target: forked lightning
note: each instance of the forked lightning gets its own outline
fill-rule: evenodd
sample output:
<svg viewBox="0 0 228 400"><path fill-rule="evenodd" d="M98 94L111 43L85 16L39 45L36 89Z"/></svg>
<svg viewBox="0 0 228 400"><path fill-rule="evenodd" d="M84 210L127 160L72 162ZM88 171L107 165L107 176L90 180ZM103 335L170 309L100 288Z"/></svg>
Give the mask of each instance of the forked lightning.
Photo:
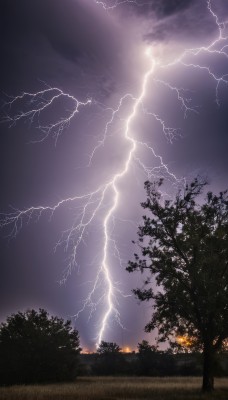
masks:
<svg viewBox="0 0 228 400"><path fill-rule="evenodd" d="M81 308L74 316L78 318L82 312L89 308L91 316L102 303L106 306L102 316L96 337L97 345L106 337L106 329L112 316L122 326L121 317L118 307L118 297L124 295L120 289L118 282L114 282L111 265L111 250L115 252L121 264L121 255L112 234L113 219L117 211L121 196L118 184L126 177L134 162L141 167L147 178L151 179L158 176L166 176L173 182L178 181L177 177L171 172L160 154L157 154L151 144L144 142L132 134L132 126L140 113L145 113L158 122L164 134L171 142L179 133L178 128L167 126L164 118L145 108L144 101L149 85L153 80L155 85L161 85L174 93L186 118L189 112L199 113L197 109L191 105L191 100L185 95L185 89L176 87L169 82L159 78L159 71L179 66L186 68L197 68L206 72L215 82L216 101L219 106L219 88L222 83L228 84L228 74L216 74L209 66L202 63L197 63L197 56L208 53L216 57L219 55L228 59L228 38L225 34L228 23L220 21L213 9L211 0L206 0L207 8L218 28L218 34L215 40L211 42L209 46L187 49L178 57L171 62L165 64L162 59L156 60L153 56L153 48L147 48L145 59L149 65L142 79L141 91L137 97L129 93L123 95L115 109L110 109L111 115L105 125L100 139L93 149L89 157L88 168L92 165L96 153L102 149L113 124L123 110L126 101L131 102L131 110L123 121L122 135L127 147L124 164L106 181L89 192L63 199L55 204L46 206L40 205L22 210L16 209L6 215L1 215L0 227L9 227L11 236L16 236L25 223L34 220L38 220L44 215L52 217L54 213L72 203L79 204L79 211L68 230L64 231L56 247L63 245L68 254L68 261L63 274L63 282L67 279L78 262L78 250L86 239L86 235L91 225L95 222L98 215L102 213L102 228L103 234L101 246L102 254L92 287ZM83 108L87 108L96 103L94 99L79 99L55 87L46 87L45 89L35 93L24 92L19 96L9 98L5 105L7 112L5 119L10 126L24 119L29 119L31 123L37 123L41 113L48 109L60 99L67 99L72 105L72 111L68 111L68 114L47 125L38 124L41 135L37 141L43 141L52 136L56 143L60 135ZM139 6L138 2L133 0L115 0L111 5L104 1L98 1L94 2L106 10L111 10L125 3L132 3ZM152 167L145 165L145 161L137 154L142 147L151 153L151 157L157 161L157 165ZM21 107L19 113L11 115L11 110L15 107ZM112 201L108 209L105 205L107 199L111 197ZM29 104L28 108L23 111L23 104ZM103 292L97 297L98 290ZM102 282L104 285L101 290Z"/></svg>

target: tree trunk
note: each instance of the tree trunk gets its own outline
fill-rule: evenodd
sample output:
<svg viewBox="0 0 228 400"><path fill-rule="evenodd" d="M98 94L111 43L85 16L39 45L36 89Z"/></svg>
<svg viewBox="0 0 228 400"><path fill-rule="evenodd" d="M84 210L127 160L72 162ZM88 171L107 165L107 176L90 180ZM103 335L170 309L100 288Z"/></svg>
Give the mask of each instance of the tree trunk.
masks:
<svg viewBox="0 0 228 400"><path fill-rule="evenodd" d="M214 390L214 352L212 343L211 345L206 344L204 345L203 358L203 379L202 390L205 392L210 392Z"/></svg>

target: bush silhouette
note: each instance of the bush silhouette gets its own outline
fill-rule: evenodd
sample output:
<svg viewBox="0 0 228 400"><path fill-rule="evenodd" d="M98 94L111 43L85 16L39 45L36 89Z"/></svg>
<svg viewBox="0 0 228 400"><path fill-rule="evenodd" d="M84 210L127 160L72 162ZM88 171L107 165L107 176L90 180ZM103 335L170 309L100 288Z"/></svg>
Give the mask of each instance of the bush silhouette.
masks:
<svg viewBox="0 0 228 400"><path fill-rule="evenodd" d="M71 327L71 323L55 316L50 316L44 309L39 309L39 311L29 310L24 313L20 312L13 314L7 318L6 322L0 325L0 383L1 385L64 381L69 381L74 379L77 374L78 358L77 356L80 351L78 332Z"/></svg>

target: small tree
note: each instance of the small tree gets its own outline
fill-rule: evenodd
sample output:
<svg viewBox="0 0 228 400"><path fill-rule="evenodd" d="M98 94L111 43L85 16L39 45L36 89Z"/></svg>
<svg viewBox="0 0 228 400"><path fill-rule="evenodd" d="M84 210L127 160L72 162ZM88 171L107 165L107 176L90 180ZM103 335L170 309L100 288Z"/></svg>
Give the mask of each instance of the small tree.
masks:
<svg viewBox="0 0 228 400"><path fill-rule="evenodd" d="M125 370L126 362L124 358L122 353L120 353L121 349L115 342L109 342L101 341L101 342L97 350L98 357L94 366L94 372L98 374L105 375L113 375L120 374Z"/></svg>
<svg viewBox="0 0 228 400"><path fill-rule="evenodd" d="M139 373L142 375L157 375L157 357L156 357L158 353L157 351L157 347L149 344L149 342L145 340L144 340L140 343L138 343L138 351L139 369Z"/></svg>
<svg viewBox="0 0 228 400"><path fill-rule="evenodd" d="M40 309L39 312L33 310L29 310L24 313L19 312L8 317L5 323L0 324L0 384L13 384L64 381L73 380L77 374L77 369L78 361L77 356L80 351L78 332L71 327L71 321L64 322L61 318L49 316L46 310Z"/></svg>
<svg viewBox="0 0 228 400"><path fill-rule="evenodd" d="M120 354L118 353L122 350L121 349L117 343L113 342L109 342L101 341L101 342L97 349L97 353L101 355Z"/></svg>
<svg viewBox="0 0 228 400"><path fill-rule="evenodd" d="M221 192L218 196L209 191L204 204L197 204L196 199L202 192L206 183L196 179L190 185L186 185L185 190L178 192L174 200L163 200L159 189L163 180L154 183L146 182L147 200L142 206L149 214L143 217L144 223L138 231L140 249L142 254L142 258L135 253L135 261L129 263L127 270L130 272L134 271L149 272L144 288L133 290L138 298L143 301L152 299L154 311L151 321L146 326L146 332L158 328L160 341L168 340L172 337L183 336L188 338L193 347L197 347L202 350L204 359L203 372L203 391L211 391L214 387L214 362L215 356L228 336L228 200L226 192ZM156 290L151 280L152 275L157 283Z"/></svg>
<svg viewBox="0 0 228 400"><path fill-rule="evenodd" d="M176 374L176 366L174 360L173 354L170 354L169 351L164 352L159 350L157 345L150 345L148 341L144 340L138 344L138 357L139 371L138 371L140 375L159 376L170 376Z"/></svg>

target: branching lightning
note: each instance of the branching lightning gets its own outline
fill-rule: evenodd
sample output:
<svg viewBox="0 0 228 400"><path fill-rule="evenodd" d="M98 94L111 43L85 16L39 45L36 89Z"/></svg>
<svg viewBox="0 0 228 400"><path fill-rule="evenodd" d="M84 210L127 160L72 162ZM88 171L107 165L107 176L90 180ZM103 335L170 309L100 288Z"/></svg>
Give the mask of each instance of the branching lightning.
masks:
<svg viewBox="0 0 228 400"><path fill-rule="evenodd" d="M10 231L9 235L15 237L22 228L24 223L39 219L45 214L51 219L56 212L72 203L78 205L78 213L69 229L63 232L55 248L63 246L65 251L69 254L66 267L63 274L63 281L67 280L74 267L78 265L78 250L86 240L86 235L92 223L96 221L98 214L102 212L102 254L96 276L88 295L83 301L82 308L74 315L77 319L85 309L90 308L90 318L100 304L105 304L105 310L101 318L96 339L98 345L104 339L109 320L113 316L122 327L121 317L118 308L118 296L123 295L118 283L113 280L110 258L110 252L112 248L121 265L121 255L116 242L112 236L112 227L121 197L119 183L126 177L135 161L149 179L162 175L168 177L172 182L179 180L163 160L162 156L156 153L153 146L135 137L132 133L132 125L139 114L143 113L148 115L160 124L162 132L171 143L180 133L178 128L169 127L165 122L164 118L145 108L144 101L151 80L156 85L161 85L174 94L182 109L185 117L191 112L198 113L197 107L192 106L191 100L188 96L186 89L174 86L169 82L159 78L159 71L179 65L185 68L197 68L206 72L215 81L216 101L219 106L219 85L228 83L228 74L218 75L207 65L197 62L197 56L207 53L216 56L228 57L228 38L225 33L228 22L220 22L212 7L211 0L207 0L207 7L218 28L218 37L209 46L190 49L186 49L179 57L167 64L163 64L161 60L157 61L153 56L153 49L148 48L146 52L149 66L142 78L141 90L137 98L129 93L123 95L115 109L107 108L111 115L105 125L100 139L91 152L87 167L90 167L97 152L102 150L112 125L122 110L126 101L131 101L131 111L123 121L122 135L127 147L124 163L108 180L89 192L63 199L53 205L46 206L40 205L22 210L14 209L8 214L0 215L0 227L9 227ZM35 141L43 142L51 135L56 143L62 133L81 110L93 104L93 99L80 100L56 87L48 87L35 93L24 92L20 96L12 97L5 103L6 116L5 120L11 126L26 118L31 124L35 122L42 136ZM40 124L39 119L41 113L48 110L58 99L70 101L73 107L66 115L47 125ZM95 0L96 4L107 10L111 10L125 3L132 3L139 5L136 0L115 0L110 6L104 1ZM140 148L145 148L158 163L154 167L147 166L138 154ZM25 105L24 110L12 115L11 110L15 107L21 107ZM107 207L107 200L111 196L111 204ZM97 299L97 293L102 286L101 294Z"/></svg>
<svg viewBox="0 0 228 400"><path fill-rule="evenodd" d="M94 0L96 4L97 4L103 7L103 9L108 10L113 10L118 7L125 4L131 4L139 7L145 5L150 4L148 0L147 2L146 0L142 2L135 0L109 0L108 3L104 1L98 0Z"/></svg>
<svg viewBox="0 0 228 400"><path fill-rule="evenodd" d="M207 9L214 19L218 30L218 37L207 46L202 46L197 48L193 48L187 49L176 59L170 63L164 66L165 68L173 66L180 64L188 68L198 69L207 72L210 77L215 81L216 85L215 89L216 93L216 102L218 106L220 105L219 96L219 86L222 84L228 85L228 74L216 74L210 66L201 64L194 61L198 56L208 54L208 55L221 56L225 57L228 61L228 37L225 33L228 26L228 21L224 21L220 22L217 14L213 11L212 4L211 0L207 0Z"/></svg>
<svg viewBox="0 0 228 400"><path fill-rule="evenodd" d="M8 106L10 110L14 104L23 101L28 102L29 106L32 106L26 111L22 111L16 115L10 116L8 113L5 117L3 121L8 122L10 127L14 125L20 120L25 119L29 120L31 124L34 122L35 118L39 119L39 115L44 111L54 104L57 100L62 99L66 99L70 100L73 105L72 110L66 117L63 117L55 122L51 123L48 125L38 125L39 131L42 132L42 137L37 141L41 142L45 140L48 136L52 135L56 143L61 134L69 125L71 121L74 117L79 111L80 107L86 106L91 104L92 100L88 99L84 102L80 101L76 98L68 93L64 93L61 89L54 87L48 87L48 88L38 92L34 93L30 93L24 92L20 96L12 97L9 101L5 103L5 106Z"/></svg>

